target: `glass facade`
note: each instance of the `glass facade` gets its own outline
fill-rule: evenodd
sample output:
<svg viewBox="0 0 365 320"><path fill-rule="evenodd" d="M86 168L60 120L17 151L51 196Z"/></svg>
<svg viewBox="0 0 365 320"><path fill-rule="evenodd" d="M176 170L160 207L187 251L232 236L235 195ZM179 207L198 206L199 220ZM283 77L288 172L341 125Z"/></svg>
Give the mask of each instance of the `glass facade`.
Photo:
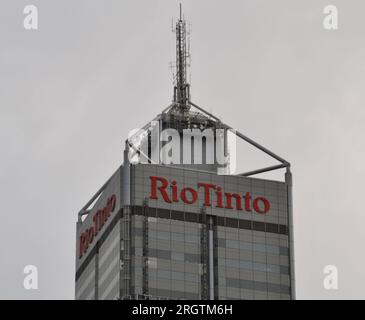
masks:
<svg viewBox="0 0 365 320"><path fill-rule="evenodd" d="M218 274L218 293L220 299L290 299L289 255L287 235L283 235L256 231L218 227L218 266L217 270Z"/></svg>
<svg viewBox="0 0 365 320"><path fill-rule="evenodd" d="M154 217L138 215L143 210L139 207L135 207L132 222L133 238L131 251L132 255L133 284L130 291L137 296L145 296L149 298L204 299L203 292L204 280L203 273L202 234L204 227L201 223ZM288 236L284 234L220 226L216 226L213 231L214 238L215 298L220 299L290 299L290 278ZM147 262L143 263L143 236L148 237ZM143 289L143 277L147 277L148 289ZM144 219L148 220L148 232L144 231ZM159 209L153 212L158 216ZM166 209L162 209L165 215Z"/></svg>
<svg viewBox="0 0 365 320"><path fill-rule="evenodd" d="M76 277L76 299L277 299L291 299L293 278L289 219L287 197L287 185L282 182L270 181L233 176L223 176L178 168L146 165L131 166L130 183L130 204L123 205L78 269ZM201 182L217 185L227 192L240 194L251 193L253 197L265 197L270 202L270 210L265 214L249 211L205 206L206 193L195 187ZM195 203L185 203L181 201L166 202L160 190L158 199L151 199L150 176L163 177L170 182L198 189ZM169 185L168 195L172 197L172 189Z"/></svg>
<svg viewBox="0 0 365 320"><path fill-rule="evenodd" d="M213 297L208 293L213 292L214 299L291 299L291 265L288 217L287 188L286 183L233 176L218 176L212 173L149 165L139 165L133 167L131 180L134 186L132 196L134 221L132 227L135 241L132 250L134 254L136 272L132 290L137 296L146 294L150 298L206 299ZM179 202L168 203L161 197L154 201L149 198L151 187L148 182L151 176L165 177L169 181L175 181L177 185L194 188L200 182L218 185L227 192L243 194L250 192L253 196L263 196L270 200L270 211L265 215L252 212L236 211L224 208L208 207L204 206L205 195L200 188L196 203L190 204ZM208 230L211 229L213 248L207 253ZM143 237L148 238L148 251L143 251L141 248L144 242ZM212 217L212 223L209 228L204 217ZM146 264L141 263L143 252L148 256ZM209 281L210 272L214 274L214 282ZM143 276L149 288L143 289ZM212 254L213 266L207 261Z"/></svg>
<svg viewBox="0 0 365 320"><path fill-rule="evenodd" d="M142 250L143 236L144 231L142 227L144 218L141 216L134 216L133 221L133 227L134 234L131 251L133 255L132 260L134 264L134 278L132 292L138 295L147 294L152 297L186 299L201 299L201 277L202 273L201 256L201 226L196 223L153 217L148 217L148 251L147 265L143 264ZM148 284L147 292L143 292L143 274L146 273Z"/></svg>

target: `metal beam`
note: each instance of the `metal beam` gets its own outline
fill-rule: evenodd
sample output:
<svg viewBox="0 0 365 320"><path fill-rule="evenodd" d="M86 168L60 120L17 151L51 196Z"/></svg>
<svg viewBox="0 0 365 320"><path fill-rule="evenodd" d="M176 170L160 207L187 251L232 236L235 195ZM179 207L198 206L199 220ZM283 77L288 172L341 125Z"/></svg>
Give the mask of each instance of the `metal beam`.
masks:
<svg viewBox="0 0 365 320"><path fill-rule="evenodd" d="M230 130L234 133L239 137L260 150L267 154L273 158L286 165L289 165L289 162L277 155L268 149L262 146L253 140L244 135L238 131L227 125L223 124L226 128L226 129Z"/></svg>
<svg viewBox="0 0 365 320"><path fill-rule="evenodd" d="M287 165L285 164L278 164L280 165L276 165L267 167L260 169L255 170L240 174L237 175L241 176L249 176L262 173L279 169L287 167Z"/></svg>
<svg viewBox="0 0 365 320"><path fill-rule="evenodd" d="M158 164L155 162L150 158L142 151L134 146L132 143L128 142L127 145L130 147L137 153L139 152L140 155L144 156L144 158L148 160L148 162L149 160L151 164Z"/></svg>
<svg viewBox="0 0 365 320"><path fill-rule="evenodd" d="M166 112L166 111L172 107L177 103L174 102L167 107L161 111L161 114Z"/></svg>
<svg viewBox="0 0 365 320"><path fill-rule="evenodd" d="M285 177L285 181L287 186L288 208L288 214L289 246L290 257L289 261L290 279L291 296L291 300L295 300L296 298L295 270L294 261L295 261L294 250L294 240L293 233L294 229L293 222L293 196L292 191L293 185L291 169L289 165L286 170Z"/></svg>
<svg viewBox="0 0 365 320"><path fill-rule="evenodd" d="M221 120L212 114L208 112L202 108L190 101L188 103L196 108L202 112L203 112L207 115L219 122L221 122Z"/></svg>
<svg viewBox="0 0 365 320"><path fill-rule="evenodd" d="M83 207L79 212L79 218L84 215L88 214L91 211L87 209L89 208L89 207L105 189L108 184L113 176L115 175L113 174L103 185L94 195Z"/></svg>
<svg viewBox="0 0 365 320"><path fill-rule="evenodd" d="M119 169L119 167L112 175L102 186L93 196L82 208L78 213L79 219L84 215L86 215L92 210L88 210L88 209L92 203L96 200L105 189L115 174Z"/></svg>
<svg viewBox="0 0 365 320"><path fill-rule="evenodd" d="M289 165L289 162L274 153L248 137L244 135L238 131L227 125L223 123L222 124L225 128L225 129L229 130L245 141L267 154L273 158L286 165L286 166ZM206 114L216 120L220 122L222 121L216 117L190 101L189 102L190 104Z"/></svg>

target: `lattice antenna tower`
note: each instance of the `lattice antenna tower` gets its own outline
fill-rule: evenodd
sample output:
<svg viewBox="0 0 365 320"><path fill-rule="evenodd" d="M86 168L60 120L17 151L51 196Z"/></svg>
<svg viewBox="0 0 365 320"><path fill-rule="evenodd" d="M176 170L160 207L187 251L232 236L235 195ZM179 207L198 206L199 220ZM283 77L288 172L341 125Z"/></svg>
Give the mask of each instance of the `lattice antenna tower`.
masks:
<svg viewBox="0 0 365 320"><path fill-rule="evenodd" d="M190 38L189 40L190 31L191 30L187 31L186 26L186 22L183 16L182 11L182 7L180 3L180 14L179 19L176 23L174 31L176 35L176 57L174 79L174 93L173 100L176 105L183 111L188 110L188 103L190 100L190 85L187 80L187 68L190 67Z"/></svg>

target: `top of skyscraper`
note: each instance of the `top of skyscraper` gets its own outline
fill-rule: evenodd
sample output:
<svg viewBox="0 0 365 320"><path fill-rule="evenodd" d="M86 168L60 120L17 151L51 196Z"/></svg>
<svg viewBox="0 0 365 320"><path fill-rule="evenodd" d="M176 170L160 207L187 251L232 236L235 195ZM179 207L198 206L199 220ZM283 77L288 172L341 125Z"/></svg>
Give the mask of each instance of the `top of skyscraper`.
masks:
<svg viewBox="0 0 365 320"><path fill-rule="evenodd" d="M129 137L126 142L126 155L130 150L148 163L155 164L164 164L160 156L160 149L165 145L169 143L169 140L164 141L151 148L151 134L153 127L157 125L160 132L166 129L174 129L180 134L189 130L194 131L195 135L199 131L204 135L206 128L215 132L217 129L224 130L225 139L227 140L227 133L231 133L260 150L279 162L279 164L264 168L240 174L246 176L252 175L283 168L289 169L290 163L274 153L221 121L220 119L191 101L190 86L187 79L187 69L190 65L190 53L189 36L190 32L187 29L187 24L182 11L182 7L180 3L180 10L178 19L173 30L176 35L176 57L174 77L174 86L172 103L153 119L137 132ZM216 171L216 163L214 160L214 165L210 167L199 167L203 170ZM229 151L226 146L224 151L225 155L229 156ZM180 158L183 158L184 150L180 150ZM158 155L153 159L152 154ZM179 162L180 165L184 162ZM216 138L214 133L214 140Z"/></svg>

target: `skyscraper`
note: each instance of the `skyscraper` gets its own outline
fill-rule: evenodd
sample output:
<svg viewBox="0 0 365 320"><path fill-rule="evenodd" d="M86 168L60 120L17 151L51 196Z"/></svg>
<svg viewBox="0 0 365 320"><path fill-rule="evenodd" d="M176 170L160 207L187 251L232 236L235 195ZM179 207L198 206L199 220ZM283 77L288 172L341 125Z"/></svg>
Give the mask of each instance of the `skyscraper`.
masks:
<svg viewBox="0 0 365 320"><path fill-rule="evenodd" d="M291 187L291 175L289 162L227 125L219 119L191 101L190 86L187 81L187 71L189 55L188 34L180 7L180 16L176 24L176 68L173 102L154 119L126 140L123 163L111 177L79 212L77 226L76 267L76 299L295 299ZM277 160L279 164L240 174L232 173L230 168L235 161L228 137L231 133ZM286 167L285 181L266 180L251 177L257 174Z"/></svg>

